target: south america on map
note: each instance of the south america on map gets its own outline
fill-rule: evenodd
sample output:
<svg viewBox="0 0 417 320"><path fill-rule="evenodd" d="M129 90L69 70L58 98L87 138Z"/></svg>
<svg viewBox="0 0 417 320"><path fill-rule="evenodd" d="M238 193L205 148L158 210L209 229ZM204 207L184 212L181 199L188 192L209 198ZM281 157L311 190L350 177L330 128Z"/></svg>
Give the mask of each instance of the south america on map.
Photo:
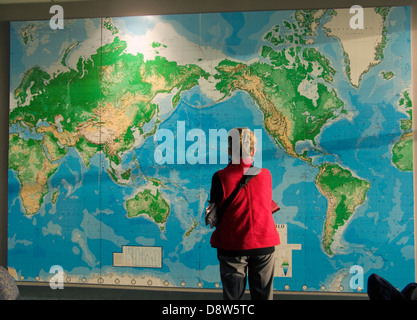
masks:
<svg viewBox="0 0 417 320"><path fill-rule="evenodd" d="M204 222L204 209L208 204L212 174L227 165L227 151L212 132L219 134L236 127L247 127L259 134L255 164L271 171L274 197L281 209L273 215L282 241L276 248L274 290L364 292L367 288L350 287L351 266L361 266L365 277L377 272L404 288L415 276L410 7L377 7L363 9L363 28L351 28L352 13L346 9L239 12L83 19L65 19L64 28L52 30L48 21L11 22L11 45L9 141L8 265L19 281L49 282L51 266L62 266L65 283L198 288L221 288L216 250L210 246L211 229Z"/></svg>

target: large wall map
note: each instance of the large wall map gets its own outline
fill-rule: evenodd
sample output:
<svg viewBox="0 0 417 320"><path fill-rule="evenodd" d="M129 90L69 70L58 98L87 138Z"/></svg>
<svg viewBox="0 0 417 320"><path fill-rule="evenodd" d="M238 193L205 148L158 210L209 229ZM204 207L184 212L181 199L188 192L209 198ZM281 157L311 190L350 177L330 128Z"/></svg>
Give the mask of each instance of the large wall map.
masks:
<svg viewBox="0 0 417 320"><path fill-rule="evenodd" d="M351 292L359 289L351 285L351 266L360 266L365 279L374 271L400 287L415 279L411 80L410 7L380 7L363 9L363 28L352 28L350 9L219 13L91 19L65 19L64 29L51 30L49 21L11 22L11 35L8 264L19 281L49 282L51 266L59 265L64 270L64 283L204 288L221 288L216 252L209 244L211 229L204 225L203 213L208 199L212 174L227 164L227 156L219 134L235 127L247 126L258 133L257 164L272 172L274 199L282 208L274 217L282 242L277 251L274 287L278 290Z"/></svg>

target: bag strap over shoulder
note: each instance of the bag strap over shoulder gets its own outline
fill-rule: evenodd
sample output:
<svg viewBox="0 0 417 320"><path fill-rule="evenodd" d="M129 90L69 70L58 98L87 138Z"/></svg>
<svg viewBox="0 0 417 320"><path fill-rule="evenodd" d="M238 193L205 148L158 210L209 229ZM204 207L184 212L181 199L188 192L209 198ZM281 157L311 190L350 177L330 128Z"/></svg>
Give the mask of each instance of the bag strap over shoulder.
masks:
<svg viewBox="0 0 417 320"><path fill-rule="evenodd" d="M223 215L227 208L237 195L242 188L249 183L249 181L261 172L261 168L256 167L252 166L246 171L239 182L237 186L234 190L225 201L221 207L219 211L219 223Z"/></svg>

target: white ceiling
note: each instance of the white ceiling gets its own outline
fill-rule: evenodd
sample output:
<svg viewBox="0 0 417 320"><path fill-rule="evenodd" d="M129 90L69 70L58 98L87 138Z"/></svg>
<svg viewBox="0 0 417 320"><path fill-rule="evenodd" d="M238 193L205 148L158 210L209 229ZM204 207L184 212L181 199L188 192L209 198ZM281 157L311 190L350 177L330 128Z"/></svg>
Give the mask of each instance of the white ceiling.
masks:
<svg viewBox="0 0 417 320"><path fill-rule="evenodd" d="M80 1L92 1L90 0L0 0L0 4L14 4L33 3L45 3L58 4L63 2Z"/></svg>

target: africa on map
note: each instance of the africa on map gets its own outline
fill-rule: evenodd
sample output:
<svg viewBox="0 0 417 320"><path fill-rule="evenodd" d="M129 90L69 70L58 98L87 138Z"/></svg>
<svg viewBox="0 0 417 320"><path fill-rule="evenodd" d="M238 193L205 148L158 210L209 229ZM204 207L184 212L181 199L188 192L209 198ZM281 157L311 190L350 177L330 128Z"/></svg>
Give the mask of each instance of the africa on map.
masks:
<svg viewBox="0 0 417 320"><path fill-rule="evenodd" d="M367 286L352 289L350 267L361 266L365 278L375 272L402 287L414 280L415 273L410 21L410 7L363 8L364 28L351 29L349 9L239 12L85 19L65 19L64 29L51 30L48 21L11 22L11 46L9 148L8 263L19 281L49 282L51 266L63 266L65 283L200 288L221 288L216 250L209 243L212 230L204 224L204 209L208 204L212 174L227 165L227 151L212 133L226 132L235 127L247 127L259 134L255 164L271 171L273 186L273 197L282 209L273 215L283 243L276 248L274 290L352 292L365 291Z"/></svg>

